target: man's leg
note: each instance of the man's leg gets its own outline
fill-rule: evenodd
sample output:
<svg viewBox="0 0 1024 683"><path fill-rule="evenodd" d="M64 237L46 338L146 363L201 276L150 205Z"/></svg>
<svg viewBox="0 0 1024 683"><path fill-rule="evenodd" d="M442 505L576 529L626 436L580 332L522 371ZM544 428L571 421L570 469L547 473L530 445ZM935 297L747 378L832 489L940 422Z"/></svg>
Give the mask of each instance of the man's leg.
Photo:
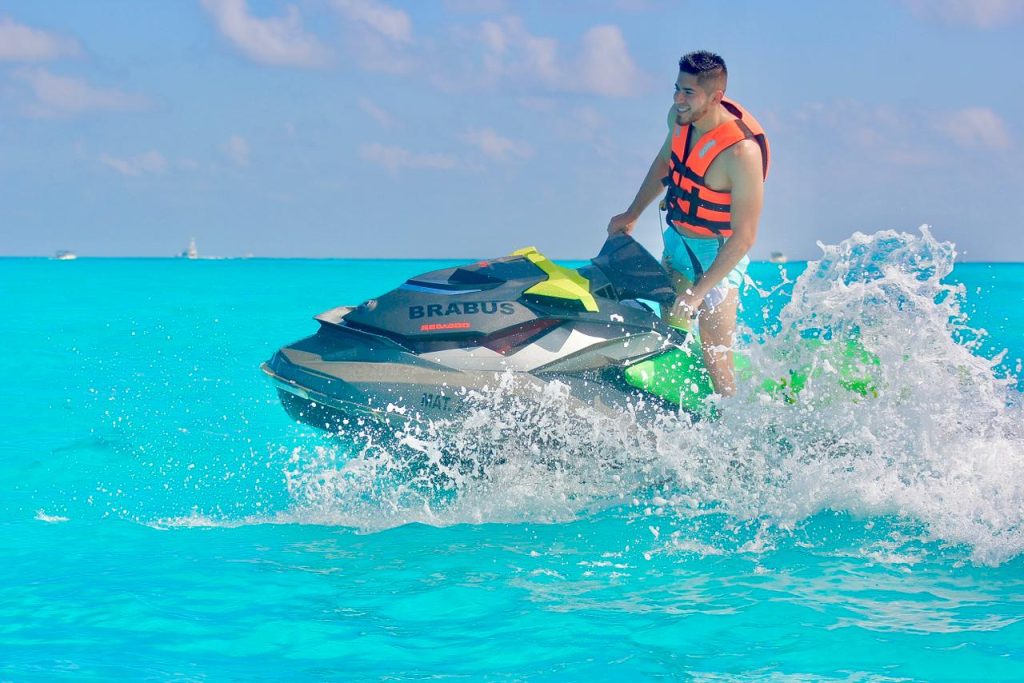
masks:
<svg viewBox="0 0 1024 683"><path fill-rule="evenodd" d="M723 396L735 395L734 363L732 347L734 342L739 297L737 288L729 287L727 297L712 310L708 310L707 305L702 306L699 321L699 329L705 365L709 372L716 392Z"/></svg>

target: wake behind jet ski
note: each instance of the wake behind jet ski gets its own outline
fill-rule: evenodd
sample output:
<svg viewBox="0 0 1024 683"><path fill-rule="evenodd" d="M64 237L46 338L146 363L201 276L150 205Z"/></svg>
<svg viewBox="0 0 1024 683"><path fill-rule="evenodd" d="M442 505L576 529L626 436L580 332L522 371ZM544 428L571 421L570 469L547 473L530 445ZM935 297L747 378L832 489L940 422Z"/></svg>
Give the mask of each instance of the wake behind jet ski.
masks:
<svg viewBox="0 0 1024 683"><path fill-rule="evenodd" d="M670 279L656 259L628 235L611 236L595 259L578 271L560 266L530 247L503 257L414 276L394 290L354 307L340 306L315 316L321 327L314 335L283 347L261 367L276 385L282 404L293 418L331 432L350 418L367 417L383 422L456 417L463 409L467 395L492 389L500 373L514 373L516 390L526 396L554 379L568 386L570 400L615 416L637 401L665 405L665 400L639 389L643 381L627 372L631 366L687 344L684 334L663 323L653 307L671 305L675 297ZM705 396L711 391L697 354L685 352L694 359L678 377L680 387Z"/></svg>

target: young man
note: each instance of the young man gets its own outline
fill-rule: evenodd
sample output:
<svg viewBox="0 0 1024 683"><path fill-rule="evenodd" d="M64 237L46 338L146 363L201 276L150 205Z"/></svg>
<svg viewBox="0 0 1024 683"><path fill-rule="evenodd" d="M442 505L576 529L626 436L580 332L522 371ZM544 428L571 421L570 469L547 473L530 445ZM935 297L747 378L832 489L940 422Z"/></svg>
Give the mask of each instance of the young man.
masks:
<svg viewBox="0 0 1024 683"><path fill-rule="evenodd" d="M750 259L746 256L755 241L763 200L763 184L767 173L769 153L766 136L757 121L739 105L725 98L727 67L720 56L702 50L684 55L680 60L673 105L668 117L669 133L629 208L609 221L608 234L631 233L640 214L666 189L667 225L663 260L675 284L677 300L665 319L671 325L689 330L692 318L697 318L705 363L717 393L726 397L735 393L732 347L735 332L739 288Z"/></svg>

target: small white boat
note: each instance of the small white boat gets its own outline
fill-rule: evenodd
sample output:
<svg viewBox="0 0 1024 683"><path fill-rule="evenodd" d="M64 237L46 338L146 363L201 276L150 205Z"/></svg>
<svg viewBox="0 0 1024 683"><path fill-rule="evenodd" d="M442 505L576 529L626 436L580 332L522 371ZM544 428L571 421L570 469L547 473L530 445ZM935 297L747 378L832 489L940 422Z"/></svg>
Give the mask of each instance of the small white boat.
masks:
<svg viewBox="0 0 1024 683"><path fill-rule="evenodd" d="M788 262L788 257L783 253L779 251L775 251L770 253L769 260L770 262L776 264L783 264Z"/></svg>
<svg viewBox="0 0 1024 683"><path fill-rule="evenodd" d="M56 260L68 261L77 259L77 255L73 252L68 250L58 250L53 258Z"/></svg>
<svg viewBox="0 0 1024 683"><path fill-rule="evenodd" d="M180 254L180 257L194 260L199 258L195 238L191 238L187 249Z"/></svg>

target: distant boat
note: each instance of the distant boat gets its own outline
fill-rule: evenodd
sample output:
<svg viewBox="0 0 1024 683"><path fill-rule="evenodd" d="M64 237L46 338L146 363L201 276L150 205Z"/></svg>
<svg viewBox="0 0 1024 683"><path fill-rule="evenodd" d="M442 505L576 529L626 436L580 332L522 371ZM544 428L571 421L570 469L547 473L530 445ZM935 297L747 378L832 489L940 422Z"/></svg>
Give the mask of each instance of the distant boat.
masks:
<svg viewBox="0 0 1024 683"><path fill-rule="evenodd" d="M68 250L60 250L55 253L54 259L57 260L68 261L77 259L77 255L73 252Z"/></svg>
<svg viewBox="0 0 1024 683"><path fill-rule="evenodd" d="M195 238L191 238L187 249L180 254L180 257L194 260L199 258Z"/></svg>
<svg viewBox="0 0 1024 683"><path fill-rule="evenodd" d="M784 264L788 262L788 258L783 252L775 251L770 253L769 260L770 262L776 264Z"/></svg>

